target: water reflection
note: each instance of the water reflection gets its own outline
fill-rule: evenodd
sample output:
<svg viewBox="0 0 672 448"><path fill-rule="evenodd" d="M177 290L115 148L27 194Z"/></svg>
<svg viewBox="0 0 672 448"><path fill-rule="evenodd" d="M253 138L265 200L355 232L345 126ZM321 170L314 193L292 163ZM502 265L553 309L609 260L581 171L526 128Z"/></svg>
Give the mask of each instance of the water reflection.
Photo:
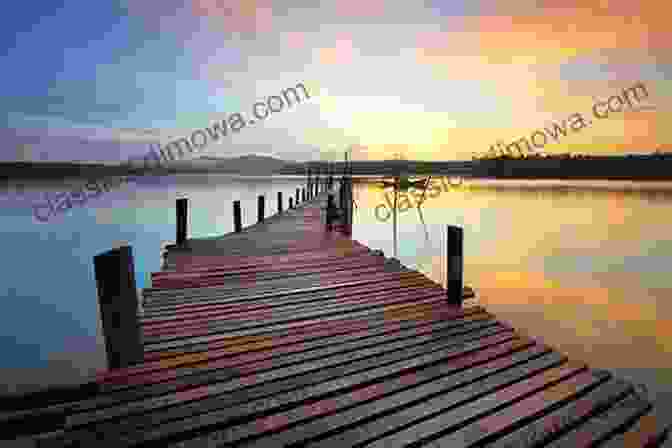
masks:
<svg viewBox="0 0 672 448"><path fill-rule="evenodd" d="M605 182L489 181L471 179L461 186L425 202L421 209L399 214L399 258L404 264L416 267L441 284L445 284L445 260L444 229L446 224L464 226L465 283L476 288L478 303L525 333L547 342L572 358L582 360L597 368L614 369L625 377L647 384L652 393L672 398L672 317L670 267L672 263L672 212L672 183ZM391 254L390 240L382 237L391 225L377 222L372 209L384 199L380 191L369 185L360 185L358 193L360 207L353 237Z"/></svg>

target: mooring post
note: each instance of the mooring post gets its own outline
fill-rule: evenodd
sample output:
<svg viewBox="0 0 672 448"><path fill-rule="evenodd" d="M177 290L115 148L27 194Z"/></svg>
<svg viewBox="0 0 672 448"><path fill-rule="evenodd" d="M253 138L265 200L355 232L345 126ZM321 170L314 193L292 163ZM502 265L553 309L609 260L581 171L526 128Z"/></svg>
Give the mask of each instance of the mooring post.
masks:
<svg viewBox="0 0 672 448"><path fill-rule="evenodd" d="M352 178L348 177L345 184L344 205L344 215L345 232L348 236L352 234L353 216L353 205Z"/></svg>
<svg viewBox="0 0 672 448"><path fill-rule="evenodd" d="M259 195L258 198L258 222L262 222L264 220L265 210L265 198L263 195Z"/></svg>
<svg viewBox="0 0 672 448"><path fill-rule="evenodd" d="M187 236L188 198L181 198L176 200L176 243L178 246L184 244Z"/></svg>
<svg viewBox="0 0 672 448"><path fill-rule="evenodd" d="M461 227L448 225L447 228L447 298L448 303L455 305L462 305L463 297L463 230Z"/></svg>
<svg viewBox="0 0 672 448"><path fill-rule="evenodd" d="M291 197L289 197L289 209L293 209L294 208L293 205L293 198Z"/></svg>
<svg viewBox="0 0 672 448"><path fill-rule="evenodd" d="M281 214L282 212L282 192L278 192L277 195L277 202L278 214Z"/></svg>
<svg viewBox="0 0 672 448"><path fill-rule="evenodd" d="M295 202L298 207L299 201L300 189L298 188L296 188Z"/></svg>
<svg viewBox="0 0 672 448"><path fill-rule="evenodd" d="M306 195L306 190L305 188L306 187L302 188L301 194L302 198L302 202L305 202L307 200Z"/></svg>
<svg viewBox="0 0 672 448"><path fill-rule="evenodd" d="M114 369L123 368L143 361L143 348L138 315L138 292L136 288L133 259L131 247L125 246L94 256L94 266L100 312L106 348L108 369Z"/></svg>
<svg viewBox="0 0 672 448"><path fill-rule="evenodd" d="M233 202L234 231L237 233L242 232L242 221L240 201L238 200L237 200Z"/></svg>

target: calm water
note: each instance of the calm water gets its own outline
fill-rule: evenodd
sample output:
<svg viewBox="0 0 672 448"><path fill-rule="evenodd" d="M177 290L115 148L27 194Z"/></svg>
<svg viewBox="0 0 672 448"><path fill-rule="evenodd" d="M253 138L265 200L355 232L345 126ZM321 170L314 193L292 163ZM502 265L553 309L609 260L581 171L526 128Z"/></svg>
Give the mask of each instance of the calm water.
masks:
<svg viewBox="0 0 672 448"><path fill-rule="evenodd" d="M475 288L479 304L525 333L595 367L613 370L618 375L646 385L652 399L672 401L672 333L671 316L672 268L672 184L616 182L487 181L473 180L426 201L419 212L415 207L399 214L397 256L404 264L418 268L437 281L443 282L445 269L445 224L464 226L465 254L465 283ZM175 240L175 199L184 195L190 198L190 236L212 236L232 231L232 200L241 199L245 226L256 221L256 195L267 194L267 206L275 213L277 191L284 191L285 202L304 178L241 178L218 176L178 176L158 185L127 185L41 224L34 221L27 199L47 190L65 191L63 186L31 184L22 188L13 185L1 194L3 229L0 239L5 252L1 293L6 302L0 318L0 382L8 392L38 388L50 384L77 382L106 365L98 313L92 256L127 242L133 246L138 287L149 287L149 272L160 270L160 247ZM357 184L354 191L357 205L353 238L393 256L393 219L381 222L374 215L375 206L386 203L382 191L372 184Z"/></svg>
<svg viewBox="0 0 672 448"><path fill-rule="evenodd" d="M574 359L586 361L591 367L608 369L620 376L645 385L651 398L672 409L672 232L672 183L466 180L462 186L425 201L419 213L414 207L398 214L398 257L405 265L414 266L445 285L445 228L447 224L463 226L464 230L465 283L477 289L477 302L502 320L509 322L523 333L547 343ZM392 217L381 223L374 215L375 206L385 203L384 192L372 185L361 185L354 191L359 210L352 237L382 250L389 256L394 254ZM380 207L378 217L386 219L385 211Z"/></svg>

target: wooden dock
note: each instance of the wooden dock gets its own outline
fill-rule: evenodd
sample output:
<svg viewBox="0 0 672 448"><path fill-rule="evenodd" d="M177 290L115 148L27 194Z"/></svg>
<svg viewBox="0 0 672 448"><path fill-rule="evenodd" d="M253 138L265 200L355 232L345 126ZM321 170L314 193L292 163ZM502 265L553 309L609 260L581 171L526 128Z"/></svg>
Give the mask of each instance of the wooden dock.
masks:
<svg viewBox="0 0 672 448"><path fill-rule="evenodd" d="M384 257L340 231L325 232L325 193L239 232L216 238L186 240L185 244L168 248L162 272L152 274L152 287L145 290L142 310L138 316L142 337L142 361L129 367L110 370L78 388L0 401L0 439L22 446L59 447L203 447L226 446L265 447L303 446L318 447L392 447L411 446L446 447L629 447L660 446L668 436L668 421L626 382L564 356L546 345L522 336L479 306L465 307L447 304L445 289L422 274Z"/></svg>

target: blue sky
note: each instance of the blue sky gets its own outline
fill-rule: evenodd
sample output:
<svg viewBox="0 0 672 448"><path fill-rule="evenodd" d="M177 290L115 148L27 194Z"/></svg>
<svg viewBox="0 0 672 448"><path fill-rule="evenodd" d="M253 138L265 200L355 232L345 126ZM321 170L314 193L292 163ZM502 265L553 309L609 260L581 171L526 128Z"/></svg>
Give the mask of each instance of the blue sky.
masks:
<svg viewBox="0 0 672 448"><path fill-rule="evenodd" d="M253 103L304 82L312 98L207 148L203 155L223 157L252 153L274 154L287 159L314 160L331 151L357 146L354 159L384 159L404 148L406 159L469 159L474 152L485 152L494 141L527 134L547 119L590 109L593 99L609 95L642 80L651 89L656 111L624 114L601 124L599 129L545 148L550 152L597 152L650 151L672 139L671 129L662 125L670 93L670 31L653 0L631 4L617 1L517 2L513 4L499 0L400 2L389 0L339 0L314 2L306 0L132 0L64 1L46 0L39 3L17 2L2 15L0 62L2 66L0 138L5 142L0 160L119 161L148 152L148 142L168 142L237 112L249 113Z"/></svg>

